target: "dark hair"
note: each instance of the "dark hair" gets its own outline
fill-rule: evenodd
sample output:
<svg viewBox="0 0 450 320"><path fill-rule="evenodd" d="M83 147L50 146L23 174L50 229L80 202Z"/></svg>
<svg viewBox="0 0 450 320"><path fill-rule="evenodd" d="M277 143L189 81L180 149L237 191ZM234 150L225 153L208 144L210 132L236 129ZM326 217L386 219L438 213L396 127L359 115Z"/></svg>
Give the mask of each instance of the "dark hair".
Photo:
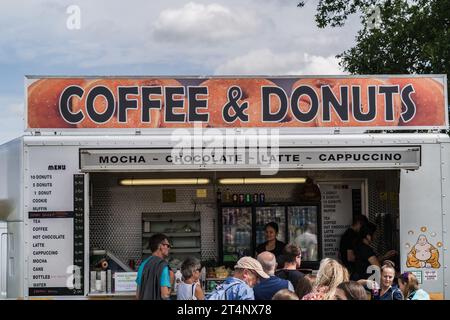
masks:
<svg viewBox="0 0 450 320"><path fill-rule="evenodd" d="M369 223L368 219L365 215L359 214L353 216L353 225L354 225L360 222L361 226L367 225Z"/></svg>
<svg viewBox="0 0 450 320"><path fill-rule="evenodd" d="M367 235L373 236L377 229L376 225L373 223L370 222L365 225L362 226L360 232L359 230L359 235L361 240L365 238L366 238Z"/></svg>
<svg viewBox="0 0 450 320"><path fill-rule="evenodd" d="M164 240L168 240L168 237L165 235L161 233L160 233L152 235L149 239L149 246L152 253L158 250L158 249L160 245Z"/></svg>
<svg viewBox="0 0 450 320"><path fill-rule="evenodd" d="M311 292L313 288L313 279L308 278L310 277L303 276L305 277L300 277L297 282L296 289L295 287L295 292L299 298L300 299L304 298L303 297Z"/></svg>
<svg viewBox="0 0 450 320"><path fill-rule="evenodd" d="M366 291L362 285L354 281L350 281L346 282L343 282L336 287L344 291L345 295L348 300L368 300L367 296Z"/></svg>
<svg viewBox="0 0 450 320"><path fill-rule="evenodd" d="M187 257L183 262L181 266L181 272L184 279L188 279L192 277L195 271L200 269L201 265L200 260L194 257Z"/></svg>
<svg viewBox="0 0 450 320"><path fill-rule="evenodd" d="M296 262L296 257L300 255L301 255L301 250L297 245L291 244L287 244L284 248L282 253L283 261L283 262L292 263Z"/></svg>
<svg viewBox="0 0 450 320"><path fill-rule="evenodd" d="M299 300L299 297L293 292L287 289L281 289L273 295L272 300Z"/></svg>
<svg viewBox="0 0 450 320"><path fill-rule="evenodd" d="M273 228L277 234L279 230L278 224L274 222L270 222L268 223L264 226L264 230L265 230L269 227Z"/></svg>

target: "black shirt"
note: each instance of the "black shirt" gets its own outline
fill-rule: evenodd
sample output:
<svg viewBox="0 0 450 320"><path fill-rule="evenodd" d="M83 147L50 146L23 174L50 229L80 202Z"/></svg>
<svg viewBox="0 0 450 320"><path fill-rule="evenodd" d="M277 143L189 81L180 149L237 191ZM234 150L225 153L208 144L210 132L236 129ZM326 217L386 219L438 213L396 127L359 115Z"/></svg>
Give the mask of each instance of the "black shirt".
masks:
<svg viewBox="0 0 450 320"><path fill-rule="evenodd" d="M304 274L301 272L297 270L296 270L280 269L282 270L278 270L275 275L280 278L288 280L292 283L292 284L295 289L299 280L300 279L304 277Z"/></svg>
<svg viewBox="0 0 450 320"><path fill-rule="evenodd" d="M268 251L274 254L277 259L278 264L280 262L279 259L279 258L281 255L286 244L284 242L277 240L276 241L275 248L272 250L266 250L267 241L257 246L256 251L257 254L259 254L265 251Z"/></svg>
<svg viewBox="0 0 450 320"><path fill-rule="evenodd" d="M371 265L369 261L369 258L376 255L373 249L368 245L364 243L360 243L356 246L355 251L356 258L355 265L355 271L353 277L352 275L352 280L367 279L371 274L367 272L367 268Z"/></svg>
<svg viewBox="0 0 450 320"><path fill-rule="evenodd" d="M355 253L355 248L358 238L358 233L351 228L348 228L344 233L341 238L340 245L339 254L343 265L347 268L350 273L354 271L355 266L353 262L349 262L347 258L347 250L353 250Z"/></svg>

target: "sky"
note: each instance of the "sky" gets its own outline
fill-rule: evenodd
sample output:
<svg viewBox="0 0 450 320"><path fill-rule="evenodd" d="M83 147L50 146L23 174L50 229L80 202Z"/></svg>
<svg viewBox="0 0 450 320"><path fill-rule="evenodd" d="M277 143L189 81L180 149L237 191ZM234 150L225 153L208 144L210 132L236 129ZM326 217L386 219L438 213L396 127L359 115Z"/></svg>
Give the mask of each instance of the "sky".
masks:
<svg viewBox="0 0 450 320"><path fill-rule="evenodd" d="M343 28L332 28L318 29L314 19L318 0L307 0L304 8L297 8L297 0L194 0L190 1L170 0L1 0L0 11L0 144L22 135L25 127L23 116L25 109L25 75L184 75L188 76L197 75L321 75L346 74L339 67L335 56L354 45L356 34L360 26L358 17L352 17Z"/></svg>

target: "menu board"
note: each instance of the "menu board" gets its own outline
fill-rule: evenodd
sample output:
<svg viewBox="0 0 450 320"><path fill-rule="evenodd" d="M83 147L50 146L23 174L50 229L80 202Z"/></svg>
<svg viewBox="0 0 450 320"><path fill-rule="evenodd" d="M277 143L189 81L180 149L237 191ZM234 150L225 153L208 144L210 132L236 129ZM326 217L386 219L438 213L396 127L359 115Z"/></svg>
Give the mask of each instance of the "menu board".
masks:
<svg viewBox="0 0 450 320"><path fill-rule="evenodd" d="M74 211L36 212L29 212L31 236L31 251L29 265L30 270L29 295L34 296L69 295L78 295L83 294L84 262L84 175L74 175L74 193L73 197L74 201Z"/></svg>
<svg viewBox="0 0 450 320"><path fill-rule="evenodd" d="M29 175L26 180L26 187L28 191L28 199L27 203L29 236L28 247L28 296L84 295L84 231L84 206L85 202L84 185L85 174L79 174L78 164L74 155L78 153L78 149L66 150L66 152L56 153L54 147L28 148L30 163ZM54 156L48 157L51 152Z"/></svg>
<svg viewBox="0 0 450 320"><path fill-rule="evenodd" d="M74 194L73 198L74 200L74 212L73 235L74 233L73 242L73 263L78 270L74 270L73 277L74 275L74 283L73 293L74 295L83 294L84 280L84 210L84 174L75 174L73 179L74 187L73 186Z"/></svg>
<svg viewBox="0 0 450 320"><path fill-rule="evenodd" d="M30 272L29 291L29 296L42 295L52 295L69 294L67 287L68 275L68 269L73 263L73 212L29 212L31 236L31 251L29 263Z"/></svg>
<svg viewBox="0 0 450 320"><path fill-rule="evenodd" d="M363 181L342 181L340 182L319 182L322 199L322 218L323 256L338 259L339 257L339 248L341 236L351 226L354 213L359 215L362 211L362 185Z"/></svg>
<svg viewBox="0 0 450 320"><path fill-rule="evenodd" d="M115 292L134 292L137 290L137 286L136 282L137 272L116 272L114 276L115 278Z"/></svg>

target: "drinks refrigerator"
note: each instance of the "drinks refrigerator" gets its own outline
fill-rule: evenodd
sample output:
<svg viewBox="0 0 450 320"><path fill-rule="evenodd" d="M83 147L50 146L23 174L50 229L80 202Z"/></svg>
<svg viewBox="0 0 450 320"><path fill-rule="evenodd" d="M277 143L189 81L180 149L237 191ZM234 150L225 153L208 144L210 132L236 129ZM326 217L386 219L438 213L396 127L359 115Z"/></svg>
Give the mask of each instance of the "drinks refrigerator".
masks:
<svg viewBox="0 0 450 320"><path fill-rule="evenodd" d="M228 207L221 207L219 220L221 224L219 235L221 239L220 244L220 252L221 262L226 263L233 263L243 256L253 256L254 249L252 236L253 234L253 215L251 206L232 206Z"/></svg>
<svg viewBox="0 0 450 320"><path fill-rule="evenodd" d="M321 258L321 234L320 203L315 202L313 203L275 203L253 204L219 204L219 262L231 266L241 257L246 255L255 256L255 250L258 245L265 242L264 229L265 224L272 221L277 223L279 227L279 231L277 239L286 243L293 243L299 246L302 250L302 267L307 268L318 265Z"/></svg>
<svg viewBox="0 0 450 320"><path fill-rule="evenodd" d="M255 207L256 233L256 246L264 242L265 242L264 227L267 223L271 222L275 222L278 224L279 230L277 237L278 241L286 242L286 224L285 207L277 205L272 206L261 206Z"/></svg>
<svg viewBox="0 0 450 320"><path fill-rule="evenodd" d="M288 229L287 229L289 241L294 244L300 247L302 252L302 262L316 261L320 261L319 256L321 252L321 244L319 240L321 237L320 232L319 207L315 205L295 205L293 206L288 206L287 209Z"/></svg>

